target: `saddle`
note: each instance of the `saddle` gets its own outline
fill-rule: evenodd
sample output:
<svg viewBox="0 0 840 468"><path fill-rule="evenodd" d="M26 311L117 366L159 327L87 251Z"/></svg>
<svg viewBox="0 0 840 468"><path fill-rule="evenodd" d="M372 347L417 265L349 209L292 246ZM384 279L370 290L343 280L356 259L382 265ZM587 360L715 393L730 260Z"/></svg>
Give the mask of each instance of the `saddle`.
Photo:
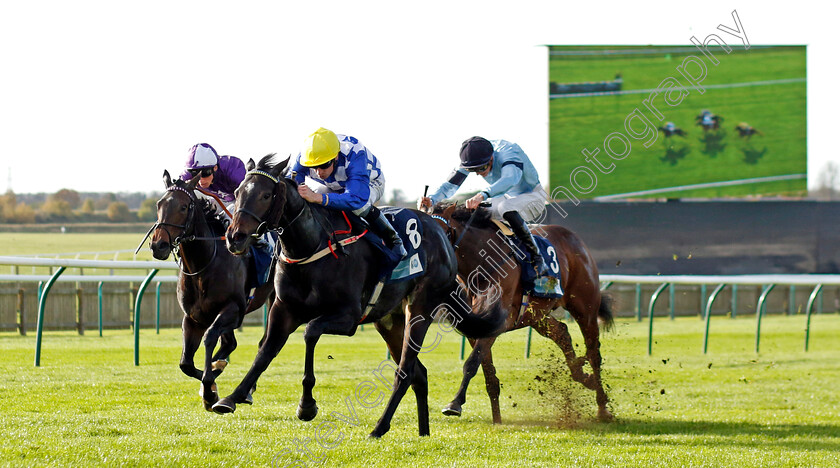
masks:
<svg viewBox="0 0 840 468"><path fill-rule="evenodd" d="M563 296L561 273L557 259L556 249L546 238L532 234L536 244L548 268L547 274L538 277L531 266L530 255L514 234L510 227L503 221L492 218L493 223L497 226L515 253L515 257L520 264L522 272L521 281L523 288L527 294L535 297L554 298L559 298Z"/></svg>

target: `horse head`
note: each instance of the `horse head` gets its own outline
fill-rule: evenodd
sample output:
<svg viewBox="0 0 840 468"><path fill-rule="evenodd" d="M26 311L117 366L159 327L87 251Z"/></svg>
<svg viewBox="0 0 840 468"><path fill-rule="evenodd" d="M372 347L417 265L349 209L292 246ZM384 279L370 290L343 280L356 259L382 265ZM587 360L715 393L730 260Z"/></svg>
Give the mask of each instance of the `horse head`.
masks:
<svg viewBox="0 0 840 468"><path fill-rule="evenodd" d="M157 221L153 230L150 247L155 258L161 260L167 259L172 251L179 243L181 238L188 234L193 225L194 214L196 210L196 199L193 191L199 181L199 177L194 177L188 182L177 180L173 182L168 171L164 171L163 180L167 190L157 203Z"/></svg>
<svg viewBox="0 0 840 468"><path fill-rule="evenodd" d="M289 158L278 163L273 163L275 154L264 156L257 164L251 158L246 165L248 172L235 193L235 210L232 221L227 231L227 248L232 254L240 255L246 252L252 240L262 235L265 231L277 228L285 206L290 185L285 182L283 172L289 164Z"/></svg>

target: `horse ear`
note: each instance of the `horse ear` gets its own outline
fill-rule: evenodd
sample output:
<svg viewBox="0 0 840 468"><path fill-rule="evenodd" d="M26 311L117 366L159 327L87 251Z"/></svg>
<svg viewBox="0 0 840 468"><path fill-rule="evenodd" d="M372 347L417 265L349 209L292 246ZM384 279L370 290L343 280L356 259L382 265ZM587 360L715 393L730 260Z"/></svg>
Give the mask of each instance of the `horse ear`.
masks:
<svg viewBox="0 0 840 468"><path fill-rule="evenodd" d="M444 209L442 215L443 217L448 219L452 219L452 215L456 208L457 208L457 204L454 203Z"/></svg>
<svg viewBox="0 0 840 468"><path fill-rule="evenodd" d="M163 181L167 189L172 186L172 181L169 173L168 170L164 170L163 177Z"/></svg>
<svg viewBox="0 0 840 468"><path fill-rule="evenodd" d="M187 182L186 187L189 190L194 190L200 180L200 177L196 176L194 177L193 177Z"/></svg>
<svg viewBox="0 0 840 468"><path fill-rule="evenodd" d="M272 171L273 175L278 176L283 173L288 166L291 156L291 155L282 161L274 167L273 167L271 173Z"/></svg>
<svg viewBox="0 0 840 468"><path fill-rule="evenodd" d="M246 170L249 172L253 170L256 166L256 164L253 159L254 158L249 158L248 162L246 164Z"/></svg>

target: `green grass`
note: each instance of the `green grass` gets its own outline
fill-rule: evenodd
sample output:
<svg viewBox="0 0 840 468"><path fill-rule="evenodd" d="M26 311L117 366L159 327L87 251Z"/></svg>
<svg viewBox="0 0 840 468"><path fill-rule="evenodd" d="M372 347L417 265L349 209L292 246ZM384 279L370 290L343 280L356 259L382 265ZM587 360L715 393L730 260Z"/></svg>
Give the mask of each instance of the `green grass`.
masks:
<svg viewBox="0 0 840 468"><path fill-rule="evenodd" d="M651 148L644 148L643 141L631 139L632 151L625 159L613 161L603 150L603 141L611 133L617 131L626 134L624 119L638 107L648 119L653 115L641 103L648 96L644 94L556 99L550 101L550 185L571 187L570 175L575 168L586 164L581 150L601 148L598 158L604 165L615 164L615 169L606 175L595 169L598 179L591 193L574 192L580 198L719 181L802 173L806 173L806 83L794 83L742 88L707 89L703 95L694 90L678 106L670 107L659 98L657 107L665 118L690 133L687 138L673 137L669 143L661 133ZM611 80L617 71L623 73L624 89L655 89L666 77L675 77L686 85L686 80L675 70L684 57L661 55L629 58L553 58L550 62L550 81L562 82ZM805 50L802 46L715 55L721 60L716 68L708 63L707 85L806 77ZM807 184L803 179L794 182L759 184L671 194L675 196L692 197L740 196L766 193L803 194ZM703 108L725 117L719 141L707 141L694 119ZM743 120L765 133L746 142L738 137L733 127ZM585 185L589 183L583 176L579 184ZM657 127L665 122L652 121Z"/></svg>
<svg viewBox="0 0 840 468"><path fill-rule="evenodd" d="M197 394L198 384L179 372L180 334L175 330L141 332L141 367L132 366L132 337L128 331L109 331L104 338L59 332L45 334L41 368L33 368L34 338L0 333L1 369L7 377L0 384L4 438L0 458L5 466L268 466L275 455L308 437L315 457L325 456L325 466L834 466L840 463L840 398L837 391L840 318L833 313L813 317L810 353L803 352L803 316L765 318L760 355L753 352L755 320L714 318L708 355L702 355L702 322L694 318L656 320L653 356L646 356L647 324L628 320L618 321L616 331L602 336L605 376L617 421L607 424L596 422L594 396L576 384L570 384L552 343L534 336L531 359L523 359L526 330L502 336L493 350L501 384L503 425L492 425L481 373L472 382L462 418L447 418L437 411L453 396L460 379L459 336L446 332L439 347L422 356L430 377L431 437L418 438L414 394L410 391L397 411L391 430L381 441L366 438L381 414L382 406L367 409L355 404L358 427L339 420L332 413L348 413L344 399L353 398L355 386L368 379L385 356L385 347L370 326L353 337L323 337L316 352L316 396L321 412L313 422L300 422L293 416L300 393L303 347L301 332L296 332L261 379L253 407L240 406L234 415L221 416L203 411ZM229 393L250 365L261 330L249 327L239 335L240 346L218 384L222 394ZM328 450L315 445L316 429L323 422L334 422L336 447ZM307 467L300 453L278 464L294 461ZM573 339L580 344L579 334L573 326Z"/></svg>

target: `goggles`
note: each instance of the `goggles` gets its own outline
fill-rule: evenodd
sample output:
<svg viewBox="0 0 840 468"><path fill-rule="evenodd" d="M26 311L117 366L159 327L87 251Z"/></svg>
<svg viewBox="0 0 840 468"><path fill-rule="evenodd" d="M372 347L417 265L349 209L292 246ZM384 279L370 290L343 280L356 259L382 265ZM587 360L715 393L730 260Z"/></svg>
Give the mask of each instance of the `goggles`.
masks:
<svg viewBox="0 0 840 468"><path fill-rule="evenodd" d="M491 163L488 163L481 166L467 169L468 172L473 172L478 173L483 172L489 168L490 164Z"/></svg>
<svg viewBox="0 0 840 468"><path fill-rule="evenodd" d="M335 159L333 159L329 161L320 165L314 166L313 167L314 169L318 169L323 170L327 169L332 166L333 162L334 164Z"/></svg>
<svg viewBox="0 0 840 468"><path fill-rule="evenodd" d="M200 178L205 178L211 176L214 172L212 167L204 167L206 168L194 169L189 169L188 171L193 177L200 174Z"/></svg>

